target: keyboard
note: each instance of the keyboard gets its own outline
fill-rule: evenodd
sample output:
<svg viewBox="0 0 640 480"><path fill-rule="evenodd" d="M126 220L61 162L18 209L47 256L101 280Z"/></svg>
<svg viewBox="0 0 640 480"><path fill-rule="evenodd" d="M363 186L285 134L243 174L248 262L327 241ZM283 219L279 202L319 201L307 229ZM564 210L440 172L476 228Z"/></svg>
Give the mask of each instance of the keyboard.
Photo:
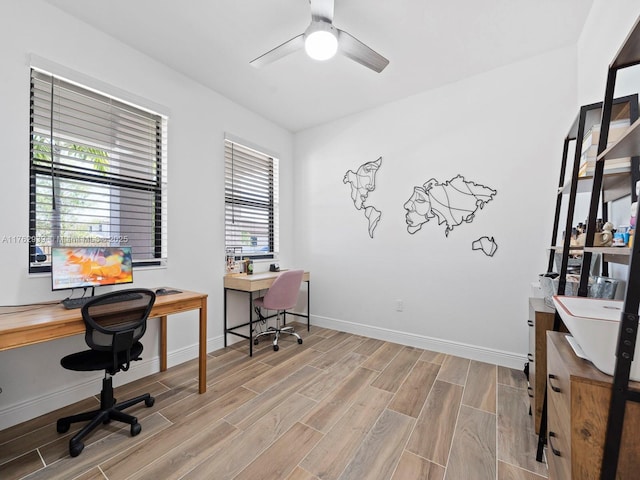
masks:
<svg viewBox="0 0 640 480"><path fill-rule="evenodd" d="M82 306L95 297L90 296L88 297L70 298L62 300L62 305L67 309L73 309L82 308ZM141 294L131 292L120 296L116 298L112 298L104 300L101 304L118 303L124 301L136 300L142 298Z"/></svg>

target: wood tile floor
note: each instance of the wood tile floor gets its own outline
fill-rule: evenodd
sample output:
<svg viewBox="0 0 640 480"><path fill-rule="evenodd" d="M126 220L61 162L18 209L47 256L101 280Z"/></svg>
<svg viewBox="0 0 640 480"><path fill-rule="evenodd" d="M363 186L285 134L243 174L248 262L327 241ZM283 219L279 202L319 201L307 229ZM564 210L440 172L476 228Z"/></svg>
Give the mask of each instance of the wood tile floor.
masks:
<svg viewBox="0 0 640 480"><path fill-rule="evenodd" d="M248 358L246 342L208 354L207 393L197 394L197 361L191 361L116 389L116 398L125 398L149 391L156 399L154 407L137 406L129 410L138 416L143 432L131 438L128 427L114 422L93 432L79 457L68 456L68 441L75 428L63 435L56 433L56 418L96 407L98 400L93 397L0 432L0 479L71 479L90 480L141 479L356 480L409 480L413 479L482 480L538 480L547 477L546 465L535 461L536 439L530 419L525 377L520 371L313 326L310 333L299 324L296 329L305 337L302 346L291 339L282 339L279 352L274 352L267 340L258 345L253 358Z"/></svg>

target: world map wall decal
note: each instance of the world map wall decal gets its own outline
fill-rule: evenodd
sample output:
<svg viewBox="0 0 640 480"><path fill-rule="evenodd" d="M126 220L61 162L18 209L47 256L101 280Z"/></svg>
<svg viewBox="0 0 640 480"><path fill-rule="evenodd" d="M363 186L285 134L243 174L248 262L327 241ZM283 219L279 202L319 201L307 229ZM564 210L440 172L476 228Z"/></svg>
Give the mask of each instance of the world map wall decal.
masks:
<svg viewBox="0 0 640 480"><path fill-rule="evenodd" d="M379 159L361 165L356 171L348 170L343 177L343 183L351 186L351 198L356 209L359 210L364 210L364 214L368 221L368 234L372 238L381 217L382 212L367 203L369 193L375 191L376 174L382 163L382 157L377 158Z"/></svg>
<svg viewBox="0 0 640 480"><path fill-rule="evenodd" d="M446 237L456 227L464 223L471 223L475 217L476 213L492 200L497 193L494 189L465 179L462 175L458 175L442 183L432 178L420 186L415 186L413 193L403 206L406 212L406 217L407 230L410 234L414 234L421 229L423 225L433 218L437 219L438 225L444 224Z"/></svg>

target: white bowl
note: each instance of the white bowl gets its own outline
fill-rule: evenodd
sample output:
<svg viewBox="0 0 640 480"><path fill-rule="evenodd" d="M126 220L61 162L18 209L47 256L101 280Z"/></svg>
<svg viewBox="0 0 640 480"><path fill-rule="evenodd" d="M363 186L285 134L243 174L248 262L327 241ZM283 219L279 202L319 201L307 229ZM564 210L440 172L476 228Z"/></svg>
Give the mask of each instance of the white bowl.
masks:
<svg viewBox="0 0 640 480"><path fill-rule="evenodd" d="M595 365L597 369L608 375L613 375L616 361L615 353L617 346L618 334L623 307L623 301L583 297L561 296L553 296L553 302L563 322L588 359ZM638 339L630 372L630 380L640 381L640 339Z"/></svg>

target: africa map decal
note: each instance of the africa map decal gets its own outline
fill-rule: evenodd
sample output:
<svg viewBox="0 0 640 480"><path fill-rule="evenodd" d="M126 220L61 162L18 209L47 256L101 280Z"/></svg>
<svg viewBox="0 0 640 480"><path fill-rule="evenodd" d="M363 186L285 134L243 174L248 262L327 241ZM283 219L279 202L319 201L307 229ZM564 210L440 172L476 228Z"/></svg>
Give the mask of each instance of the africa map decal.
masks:
<svg viewBox="0 0 640 480"><path fill-rule="evenodd" d="M483 209L486 204L493 199L497 191L486 186L467 180L460 174L453 178L442 183L435 179L430 179L421 186L415 186L412 196L407 200L403 206L406 211L406 219L407 229L410 234L414 234L421 229L423 225L436 217L439 226L444 224L446 237L456 227L466 223L471 223L479 209ZM492 256L495 249L489 248Z"/></svg>
<svg viewBox="0 0 640 480"><path fill-rule="evenodd" d="M365 163L359 167L356 171L348 170L343 177L343 183L351 185L351 198L356 209L359 210L364 210L364 215L368 221L368 232L371 239L381 217L381 211L372 206L367 204L368 197L369 193L375 191L375 186L376 174L381 165L382 157L379 157L377 160Z"/></svg>

